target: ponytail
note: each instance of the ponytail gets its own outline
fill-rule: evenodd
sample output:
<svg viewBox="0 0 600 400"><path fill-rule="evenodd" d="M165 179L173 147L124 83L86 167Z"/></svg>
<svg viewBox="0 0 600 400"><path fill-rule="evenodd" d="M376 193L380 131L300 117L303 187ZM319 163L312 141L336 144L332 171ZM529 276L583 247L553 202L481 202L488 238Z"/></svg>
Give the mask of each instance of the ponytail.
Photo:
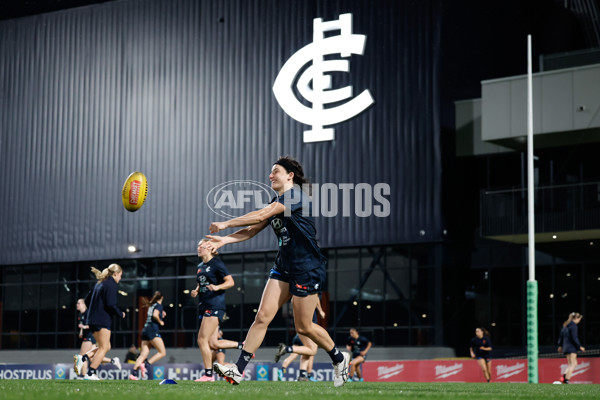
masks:
<svg viewBox="0 0 600 400"><path fill-rule="evenodd" d="M164 297L162 293L159 291L155 291L155 292L150 300L146 300L148 299L146 297L142 297L141 300L141 306L144 308L148 308L152 305L158 302L158 300L159 300Z"/></svg>
<svg viewBox="0 0 600 400"><path fill-rule="evenodd" d="M563 323L563 327L565 327L575 319L579 319L583 317L584 316L579 313L575 312L571 312L573 313L570 313L568 319Z"/></svg>
<svg viewBox="0 0 600 400"><path fill-rule="evenodd" d="M110 266L101 271L96 268L92 266L91 269L92 272L95 276L99 283L104 281L105 280L109 277L114 275L116 273L122 272L122 268L117 264L111 264Z"/></svg>
<svg viewBox="0 0 600 400"><path fill-rule="evenodd" d="M481 330L483 334L483 336L490 338L491 337L489 331L485 328L482 326L478 326L480 327L476 327Z"/></svg>

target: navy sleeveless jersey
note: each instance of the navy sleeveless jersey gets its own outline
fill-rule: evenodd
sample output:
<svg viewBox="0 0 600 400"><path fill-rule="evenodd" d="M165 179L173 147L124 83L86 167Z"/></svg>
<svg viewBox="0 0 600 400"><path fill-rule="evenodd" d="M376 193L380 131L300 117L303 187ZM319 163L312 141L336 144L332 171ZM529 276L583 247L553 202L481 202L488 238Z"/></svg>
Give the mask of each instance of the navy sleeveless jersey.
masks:
<svg viewBox="0 0 600 400"><path fill-rule="evenodd" d="M197 268L197 281L199 285L198 294L199 301L198 308L202 311L207 309L214 310L216 309L221 310L226 310L225 297L225 290L213 291L209 291L207 288L208 284L219 285L224 282L224 277L230 275L223 262L217 258L213 258L205 263L201 262Z"/></svg>
<svg viewBox="0 0 600 400"><path fill-rule="evenodd" d="M490 339L486 336L481 338L481 339L477 337L473 337L471 341L470 347L472 348L474 353L476 357L481 357L488 358L490 355L490 351L482 350L481 347L492 347L492 343Z"/></svg>
<svg viewBox="0 0 600 400"><path fill-rule="evenodd" d="M144 327L151 327L155 330L158 331L160 327L159 323L153 318L154 311L157 310L159 311L159 318L162 322L163 305L159 303L158 302L153 304L149 307L146 321Z"/></svg>
<svg viewBox="0 0 600 400"><path fill-rule="evenodd" d="M317 243L315 226L312 216L312 203L308 195L297 187L293 187L285 192L280 196L275 198L271 201L284 204L287 209L288 216L282 213L269 218L269 222L278 239L279 250L275 262L276 267L286 271L291 274L307 271L324 266L327 259L323 256Z"/></svg>

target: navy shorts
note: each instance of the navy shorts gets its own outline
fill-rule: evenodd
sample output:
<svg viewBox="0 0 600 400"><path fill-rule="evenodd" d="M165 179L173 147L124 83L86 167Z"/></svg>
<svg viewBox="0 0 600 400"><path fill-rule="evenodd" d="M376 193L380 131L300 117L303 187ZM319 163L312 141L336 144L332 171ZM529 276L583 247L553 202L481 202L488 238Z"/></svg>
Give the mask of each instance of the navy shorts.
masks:
<svg viewBox="0 0 600 400"><path fill-rule="evenodd" d="M151 327L147 328L148 327L144 327L142 331L142 337L141 335L142 340L146 341L150 341L156 338L161 338L160 332Z"/></svg>
<svg viewBox="0 0 600 400"><path fill-rule="evenodd" d="M111 329L111 327L110 326L100 325L91 325L90 323L89 328L92 333L94 333L99 331L102 329L106 329L110 331Z"/></svg>
<svg viewBox="0 0 600 400"><path fill-rule="evenodd" d="M94 338L92 333L90 330L86 330L86 333L83 334L82 341L85 342L90 342L93 344L97 343L96 342L95 338Z"/></svg>
<svg viewBox="0 0 600 400"><path fill-rule="evenodd" d="M360 352L358 353L354 353L352 354L352 358L354 359L360 356L361 356ZM362 356L365 361L367 359L367 355L363 355L365 356Z"/></svg>
<svg viewBox="0 0 600 400"><path fill-rule="evenodd" d="M202 320L203 317L216 317L219 319L219 323L222 323L224 315L225 315L225 310L215 309L205 309L204 311L200 311L199 319Z"/></svg>
<svg viewBox="0 0 600 400"><path fill-rule="evenodd" d="M325 281L325 269L323 264L323 267L314 268L314 269L297 273L293 275L290 274L286 271L274 266L269 273L269 278L289 283L289 290L292 295L300 297L305 297L309 295L321 293L323 285Z"/></svg>
<svg viewBox="0 0 600 400"><path fill-rule="evenodd" d="M293 339L292 341L292 345L303 346L305 346L304 345L299 336L296 334Z"/></svg>
<svg viewBox="0 0 600 400"><path fill-rule="evenodd" d="M486 363L491 361L489 360L491 360L489 356L479 356L475 358L478 360L482 359L486 361Z"/></svg>

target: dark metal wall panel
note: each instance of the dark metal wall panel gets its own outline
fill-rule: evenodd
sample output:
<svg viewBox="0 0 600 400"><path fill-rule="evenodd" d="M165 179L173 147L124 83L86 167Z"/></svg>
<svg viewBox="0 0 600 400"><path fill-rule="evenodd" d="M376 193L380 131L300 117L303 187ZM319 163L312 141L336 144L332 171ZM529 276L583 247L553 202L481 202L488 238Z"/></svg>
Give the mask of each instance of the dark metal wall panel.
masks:
<svg viewBox="0 0 600 400"><path fill-rule="evenodd" d="M317 219L322 247L435 241L441 238L439 119L439 39L440 7L437 1L373 1L161 0L113 2L37 16L0 22L0 264L125 258L127 243L139 245L141 257L195 253L195 242L208 232L209 222L220 219L206 207L207 192L220 183L238 179L267 183L271 164L279 155L292 154L303 162L307 174L315 183L389 183L391 210L389 218L334 217ZM282 65L295 52L312 41L313 18L334 19L345 12L354 14L353 32L368 36L364 56L352 56L350 73L340 77L336 84L354 86L355 94L369 88L376 104L356 117L336 125L336 141L302 144L302 132L310 128L285 114L273 96L272 85ZM132 214L123 209L119 193L125 177L134 170L144 171L149 181L149 197L141 210ZM254 240L229 247L230 252L276 249L272 232L263 232Z"/></svg>

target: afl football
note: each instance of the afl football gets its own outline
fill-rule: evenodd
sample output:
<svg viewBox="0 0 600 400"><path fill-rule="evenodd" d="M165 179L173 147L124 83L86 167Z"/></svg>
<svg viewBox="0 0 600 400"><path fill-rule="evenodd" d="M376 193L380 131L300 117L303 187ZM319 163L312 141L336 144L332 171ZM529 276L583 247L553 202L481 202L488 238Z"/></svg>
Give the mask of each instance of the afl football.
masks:
<svg viewBox="0 0 600 400"><path fill-rule="evenodd" d="M148 189L147 180L144 174L136 171L130 174L127 178L122 189L122 201L124 206L127 211L134 212L141 208L145 201Z"/></svg>

